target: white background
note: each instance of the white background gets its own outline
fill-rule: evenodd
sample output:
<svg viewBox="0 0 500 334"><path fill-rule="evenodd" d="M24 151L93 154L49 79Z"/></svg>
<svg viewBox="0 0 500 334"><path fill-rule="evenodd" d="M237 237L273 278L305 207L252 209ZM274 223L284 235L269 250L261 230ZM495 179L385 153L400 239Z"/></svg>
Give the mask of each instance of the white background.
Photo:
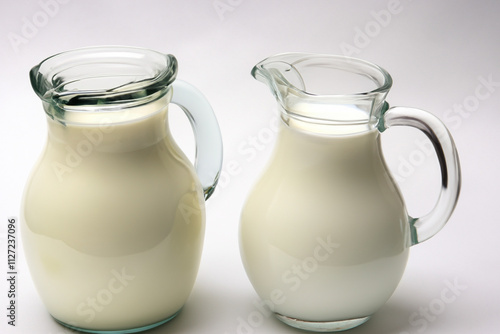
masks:
<svg viewBox="0 0 500 334"><path fill-rule="evenodd" d="M210 101L219 120L224 142L224 170L219 189L207 205L207 232L202 262L195 288L183 311L175 320L150 333L247 333L237 326L255 317L249 333L302 333L266 316L258 317L257 298L246 276L239 256L238 241L239 214L245 198L271 153L274 139L265 136L276 113L275 102L267 88L250 76L250 69L261 59L277 53L295 51L352 55L379 64L391 73L395 84L388 97L389 104L418 107L432 112L443 120L455 138L462 164L463 183L460 202L446 227L432 239L413 248L405 274L396 292L384 307L366 324L349 332L353 334L476 333L497 333L500 326L500 262L498 240L500 233L498 197L500 161L499 155L500 87L500 2L495 0L465 1L402 0L398 1L331 1L223 0L191 1L153 0L133 1L61 0L49 10L42 4L56 1L1 1L0 6L0 260L0 333L55 334L68 332L49 317L33 286L21 250L19 250L18 316L16 328L6 325L6 232L7 216L18 216L22 192L27 177L44 144L46 133L45 117L39 100L29 85L28 70L46 57L65 50L92 45L113 44L145 47L175 55L179 62L179 77L198 87ZM431 209L439 189L439 174L436 158L417 144L423 140L418 131L393 128L382 136L387 160L400 182L411 215L420 215ZM176 139L192 157L193 142L187 121L178 113L174 113ZM462 287L453 302L445 304L439 300L447 282L455 282ZM261 149L255 158L240 154L237 147L249 144L255 136ZM432 309L426 319L420 313L423 308ZM230 161L239 167L233 170L226 167ZM481 79L495 83L486 88ZM489 96L478 98L477 89ZM392 14L381 19L381 11ZM412 314L420 323L410 322Z"/></svg>

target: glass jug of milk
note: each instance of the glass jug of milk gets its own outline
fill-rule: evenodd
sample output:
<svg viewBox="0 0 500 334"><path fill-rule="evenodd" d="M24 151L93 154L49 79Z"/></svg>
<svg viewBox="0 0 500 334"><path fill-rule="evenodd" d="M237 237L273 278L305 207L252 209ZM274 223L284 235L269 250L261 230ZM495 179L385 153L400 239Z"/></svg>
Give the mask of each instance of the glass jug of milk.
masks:
<svg viewBox="0 0 500 334"><path fill-rule="evenodd" d="M293 327L320 332L345 330L363 324L386 302L396 288L405 268L410 247L430 238L444 226L455 208L460 188L460 169L458 156L452 137L442 122L428 112L413 108L395 107L390 108L385 98L392 84L391 76L379 66L357 59L340 56L289 53L267 58L253 68L252 75L269 86L281 109L281 125L274 153L267 168L249 195L242 211L240 226L240 251L247 274L255 290L280 320ZM423 217L409 217L402 196L388 170L381 151L380 134L392 126L411 126L423 131L433 144L440 163L442 187L438 201L433 210Z"/></svg>
<svg viewBox="0 0 500 334"><path fill-rule="evenodd" d="M34 283L49 312L58 322L75 329L92 333L121 332L131 333L155 327L173 318L184 305L193 287L199 266L205 232L205 202L216 187L222 160L222 146L218 123L210 105L201 93L188 83L176 80L177 62L175 57L146 49L123 47L94 47L65 52L48 58L31 70L30 77L33 88L42 101L47 118L48 130L47 144L26 185L21 211L23 241L27 260ZM175 143L168 126L168 106L171 101L184 110L194 130L197 148L194 167Z"/></svg>

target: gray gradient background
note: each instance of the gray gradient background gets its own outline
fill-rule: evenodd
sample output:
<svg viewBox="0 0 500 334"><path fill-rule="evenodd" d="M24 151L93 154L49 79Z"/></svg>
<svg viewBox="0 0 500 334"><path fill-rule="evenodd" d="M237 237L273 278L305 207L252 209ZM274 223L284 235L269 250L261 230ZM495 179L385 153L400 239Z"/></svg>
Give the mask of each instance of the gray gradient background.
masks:
<svg viewBox="0 0 500 334"><path fill-rule="evenodd" d="M238 219L245 197L264 166L272 149L272 142L261 143L254 159L237 151L241 145L250 145L250 138L264 134L275 114L275 102L266 88L250 76L251 67L263 58L280 52L297 51L342 54L342 45L360 46L353 55L379 64L391 73L395 84L388 97L389 104L418 107L434 113L448 125L455 139L461 158L463 177L462 194L456 210L446 227L432 239L413 248L405 274L395 294L370 322L349 332L353 334L476 333L497 333L500 327L500 264L498 238L500 233L498 197L500 161L499 156L500 84L462 116L452 109L473 101L481 77L500 83L500 1L462 1L400 0L398 10L384 27L377 24L372 12L387 10L391 1L281 1L221 0L233 9L219 14L215 8L216 1L128 1L67 0L22 44L15 47L8 38L14 34L22 35L23 24L44 10L38 1L1 1L0 10L0 197L0 310L6 303L6 222L8 216L18 216L23 187L29 172L42 149L47 133L41 103L30 88L28 70L44 58L60 51L91 45L114 44L146 47L175 55L179 62L179 77L198 87L210 101L218 117L224 140L224 176L214 198L207 203L207 232L201 267L193 293L178 319L149 333L238 333L238 322L256 313L258 299L245 275L238 251ZM58 334L67 332L48 316L33 286L21 251L19 251L18 317L16 329L6 325L5 311L0 311L0 333ZM420 215L431 209L439 190L439 173L435 156L426 154L400 182L411 215ZM411 129L392 129L382 136L387 160L393 171L399 174L405 161L417 156L422 135ZM427 320L425 329L410 322L409 317L420 308L438 304L447 281L455 281L466 288L438 314ZM187 121L174 107L175 136L189 155L193 156L193 141ZM265 316L263 321L252 328L252 333L302 333ZM357 31L378 26L363 46L356 38ZM231 174L227 166L230 161L239 166Z"/></svg>

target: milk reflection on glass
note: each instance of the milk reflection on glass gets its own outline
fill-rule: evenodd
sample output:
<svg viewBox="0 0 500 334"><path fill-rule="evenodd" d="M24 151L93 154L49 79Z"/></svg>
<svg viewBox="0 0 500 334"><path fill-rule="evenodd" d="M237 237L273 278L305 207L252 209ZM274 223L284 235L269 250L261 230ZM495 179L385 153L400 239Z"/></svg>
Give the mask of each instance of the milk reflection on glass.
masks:
<svg viewBox="0 0 500 334"><path fill-rule="evenodd" d="M357 59L333 56L302 54L283 54L266 59L255 67L252 73L258 79L268 84L280 104L282 121L274 153L267 168L249 195L241 215L240 244L242 259L249 278L260 297L265 300L277 290L284 293L282 302L273 306L277 318L292 326L312 331L334 331L352 328L368 320L389 298L397 287L406 266L410 246L425 240L433 235L445 224L455 207L460 185L460 173L457 153L452 140L443 124L430 114L420 110L405 108L389 108L384 100L392 82L389 74L377 66ZM426 132L435 146L441 161L443 187L437 207L425 217L415 218L408 216L402 197L385 164L380 145L380 132L397 125L412 125ZM317 254L318 241L326 236L331 239L332 251L327 254ZM352 89L355 93L350 95L345 89ZM339 83L339 87L332 87L332 83Z"/></svg>
<svg viewBox="0 0 500 334"><path fill-rule="evenodd" d="M41 67L49 81L61 73L65 74L65 87L55 86L51 100L43 100L48 122L48 139L43 153L32 173L26 187L22 208L24 246L31 274L38 291L49 312L57 321L80 330L95 332L120 331L134 332L154 327L171 319L183 307L195 282L203 244L205 224L205 194L207 199L217 181L221 150L218 129L211 109L205 109L202 116L212 118L204 123L175 93L191 94L191 102L196 100L198 92L186 84L174 82L176 65L175 58L140 49L110 47L79 50L53 57L51 70ZM177 146L170 134L168 120L168 103L172 101L181 105L203 127L212 122L212 141L206 139L203 145L210 145L213 161L202 161L198 154L196 170ZM142 66L147 79L134 72L131 78L124 78L123 74L138 71L134 65ZM81 72L74 85L71 74L79 65ZM199 183L199 174L212 177L209 184ZM113 73L114 69L128 62L130 66ZM88 82L94 90L83 88ZM198 149L205 150L209 147L198 145ZM101 87L105 82L113 87ZM208 106L203 99L199 104ZM86 69L97 71L89 73Z"/></svg>

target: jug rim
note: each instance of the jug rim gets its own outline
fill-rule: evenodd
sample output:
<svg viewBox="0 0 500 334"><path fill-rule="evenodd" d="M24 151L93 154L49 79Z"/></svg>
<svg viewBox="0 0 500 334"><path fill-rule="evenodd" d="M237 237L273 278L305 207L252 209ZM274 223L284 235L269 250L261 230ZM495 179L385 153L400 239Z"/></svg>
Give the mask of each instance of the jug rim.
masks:
<svg viewBox="0 0 500 334"><path fill-rule="evenodd" d="M288 82L285 83L297 93L310 97L336 97L340 98L361 96L364 97L376 94L385 94L391 89L393 82L391 75L382 67L374 63L358 58L342 55L320 53L298 52L284 52L265 58L253 67L251 73L254 78L262 82L261 77L267 81L266 83L272 82L275 84L274 80L270 77L269 71L264 67L272 63L282 63L290 66L294 70L296 65L309 60L314 61L325 60L331 62L328 64L324 61L321 65L329 65L332 66L335 62L350 66L346 70L351 72L365 75L373 81L379 83L374 89L350 93L343 93L321 94L313 93ZM273 89L277 89L277 87L270 87ZM361 71L363 69L366 71Z"/></svg>
<svg viewBox="0 0 500 334"><path fill-rule="evenodd" d="M251 73L254 78L266 84L270 89L281 108L281 117L287 125L294 126L314 132L331 133L355 133L372 129L379 125L383 112L389 107L385 99L392 85L392 78L386 70L375 64L361 59L339 55L298 52L282 53L266 58L254 66Z"/></svg>
<svg viewBox="0 0 500 334"><path fill-rule="evenodd" d="M33 89L43 102L45 111L51 118L64 119L66 113L92 111L116 111L121 109L139 106L158 99L166 94L176 77L178 65L175 57L170 54L166 54L146 48L116 45L104 45L79 48L61 52L48 57L32 68L29 73L31 84Z"/></svg>

